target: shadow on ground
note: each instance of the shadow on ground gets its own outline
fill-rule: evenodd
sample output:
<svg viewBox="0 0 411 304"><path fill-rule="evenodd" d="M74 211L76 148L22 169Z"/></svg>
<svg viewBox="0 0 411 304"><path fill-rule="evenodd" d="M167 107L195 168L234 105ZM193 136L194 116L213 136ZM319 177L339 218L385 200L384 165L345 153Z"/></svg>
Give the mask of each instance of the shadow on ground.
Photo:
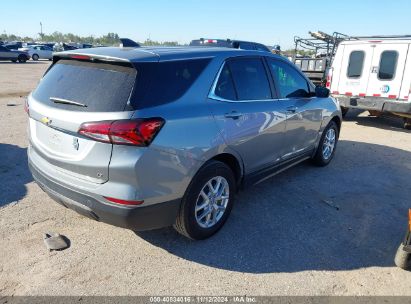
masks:
<svg viewBox="0 0 411 304"><path fill-rule="evenodd" d="M359 125L370 127L373 127L386 130L392 130L398 132L411 133L411 130L404 129L403 126L404 122L402 117L400 117L384 113L382 116L378 117L369 115L370 116L358 116L364 111L360 110L356 109L350 109L344 119L346 121L350 121L355 122ZM368 113L368 111L364 112Z"/></svg>
<svg viewBox="0 0 411 304"><path fill-rule="evenodd" d="M393 266L393 259L396 249L404 234L407 222L407 210L411 205L411 189L409 185L411 178L411 152L378 145L347 141L340 141L336 156L331 165L324 168L313 167L308 161L258 185L240 192L231 216L221 231L209 240L195 242L189 241L170 228L155 231L139 232L135 234L148 242L184 259L212 267L233 271L253 273L292 272L308 270L348 270L374 266L385 267Z"/></svg>
<svg viewBox="0 0 411 304"><path fill-rule="evenodd" d="M19 147L15 145L0 143L0 208L6 205L17 201L23 198L27 192L26 184L32 181L32 178L28 168L27 159L27 149Z"/></svg>

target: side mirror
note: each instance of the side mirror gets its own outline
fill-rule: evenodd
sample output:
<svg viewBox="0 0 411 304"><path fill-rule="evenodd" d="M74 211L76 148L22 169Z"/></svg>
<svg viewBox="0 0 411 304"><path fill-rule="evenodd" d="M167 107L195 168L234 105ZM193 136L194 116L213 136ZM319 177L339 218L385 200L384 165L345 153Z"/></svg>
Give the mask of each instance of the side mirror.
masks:
<svg viewBox="0 0 411 304"><path fill-rule="evenodd" d="M330 90L328 88L317 86L315 89L315 96L321 98L328 98L330 95Z"/></svg>

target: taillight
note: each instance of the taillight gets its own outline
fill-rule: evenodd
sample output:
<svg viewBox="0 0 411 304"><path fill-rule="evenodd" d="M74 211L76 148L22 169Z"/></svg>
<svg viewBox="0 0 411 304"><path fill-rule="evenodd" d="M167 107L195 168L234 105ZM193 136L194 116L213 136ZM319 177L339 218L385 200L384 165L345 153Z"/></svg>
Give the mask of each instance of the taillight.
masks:
<svg viewBox="0 0 411 304"><path fill-rule="evenodd" d="M71 55L70 58L74 59L85 60L89 60L91 59L90 56L82 55Z"/></svg>
<svg viewBox="0 0 411 304"><path fill-rule="evenodd" d="M78 133L97 141L114 144L125 145L148 146L153 140L165 123L164 119L160 118L151 118L147 119L122 120L112 121L88 122L81 125Z"/></svg>
<svg viewBox="0 0 411 304"><path fill-rule="evenodd" d="M326 83L326 88L330 89L331 87L332 75L333 73L332 68L329 68L327 72Z"/></svg>

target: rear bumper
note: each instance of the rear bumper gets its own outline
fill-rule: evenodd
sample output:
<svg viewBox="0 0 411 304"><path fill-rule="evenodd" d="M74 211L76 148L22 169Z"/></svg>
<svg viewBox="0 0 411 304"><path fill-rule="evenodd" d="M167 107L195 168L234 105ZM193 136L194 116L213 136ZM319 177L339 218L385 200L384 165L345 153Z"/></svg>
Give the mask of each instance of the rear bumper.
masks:
<svg viewBox="0 0 411 304"><path fill-rule="evenodd" d="M95 220L107 223L116 226L134 230L150 230L170 226L174 224L180 205L181 199L151 205L146 207L142 206L130 208L122 206L118 206L107 203L100 202L95 198L68 188L63 185L52 180L44 174L29 160L29 167L35 181L53 200L67 208L74 210L78 213Z"/></svg>
<svg viewBox="0 0 411 304"><path fill-rule="evenodd" d="M407 114L411 114L411 102L403 102L385 98L377 97L354 97L338 96L334 96L339 102L341 107L353 108L357 108L367 110L374 110L384 112L402 113Z"/></svg>

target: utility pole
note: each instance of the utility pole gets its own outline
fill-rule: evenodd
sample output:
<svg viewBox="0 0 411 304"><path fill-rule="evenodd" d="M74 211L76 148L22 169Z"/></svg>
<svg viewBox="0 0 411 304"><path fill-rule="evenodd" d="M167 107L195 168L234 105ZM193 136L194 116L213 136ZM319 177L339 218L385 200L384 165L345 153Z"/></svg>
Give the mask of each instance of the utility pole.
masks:
<svg viewBox="0 0 411 304"><path fill-rule="evenodd" d="M41 31L40 29L40 36L42 40L43 38L43 33L42 22L40 22L40 27Z"/></svg>

